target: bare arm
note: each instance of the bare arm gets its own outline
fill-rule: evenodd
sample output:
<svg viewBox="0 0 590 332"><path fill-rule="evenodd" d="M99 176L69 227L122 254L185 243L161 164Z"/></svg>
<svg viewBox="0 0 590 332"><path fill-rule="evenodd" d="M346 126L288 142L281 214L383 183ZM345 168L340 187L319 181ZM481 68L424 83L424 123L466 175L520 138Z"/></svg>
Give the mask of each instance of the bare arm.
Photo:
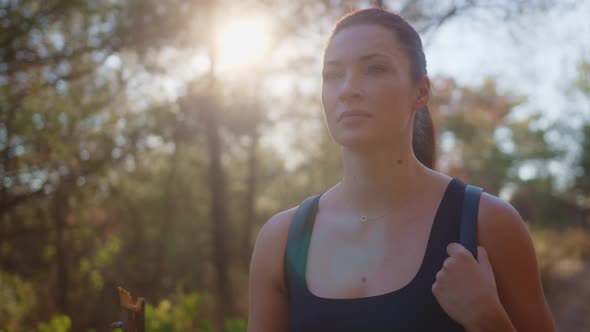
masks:
<svg viewBox="0 0 590 332"><path fill-rule="evenodd" d="M533 244L525 224L516 210L509 204L491 195L483 194L480 204L480 213L478 231L480 244L486 248L490 262L493 268L499 297L502 305L516 331L523 332L547 332L556 330L552 316L545 299Z"/></svg>
<svg viewBox="0 0 590 332"><path fill-rule="evenodd" d="M292 209L275 215L265 223L258 233L250 265L249 282L249 297L248 332L288 332L288 305L284 280L283 263L288 233L294 209Z"/></svg>

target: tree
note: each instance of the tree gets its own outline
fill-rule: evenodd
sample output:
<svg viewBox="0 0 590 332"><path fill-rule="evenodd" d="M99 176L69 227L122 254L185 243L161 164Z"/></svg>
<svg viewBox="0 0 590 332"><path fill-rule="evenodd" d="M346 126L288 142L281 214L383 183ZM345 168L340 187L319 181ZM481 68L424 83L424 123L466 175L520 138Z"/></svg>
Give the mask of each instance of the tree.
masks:
<svg viewBox="0 0 590 332"><path fill-rule="evenodd" d="M22 321L32 330L36 321L49 319L58 312L72 316L72 329L76 331L98 326L116 315L116 305L96 311L92 303L117 303L115 285L125 286L157 303L170 293L214 289L221 308L218 317L237 313L245 296L229 286L242 277L256 228L277 211L300 202L304 197L337 181L340 165L337 149L323 126L319 100L298 84L317 74L321 36L327 35L330 25L351 7L335 1L229 1L139 0L109 1L83 0L18 1L0 2L0 114L0 242L0 269L23 279L35 289L39 302ZM170 79L187 58L208 52L213 63L213 6L218 14L215 18L233 17L230 9L260 6L280 22L269 58L284 45L304 40L306 45L318 45L309 51L298 50L289 61L252 70L257 82L242 80L236 90L228 85L221 73L197 73L189 79L178 80L180 98L162 98L157 82ZM386 8L400 9L422 32L431 31L456 16L466 14L484 2L454 2L443 8L434 1L382 1ZM276 129L278 123L292 128L297 139L292 150L300 155L303 163L291 170L276 150L263 144L268 139L267 130ZM260 94L273 78L287 75L293 82L293 94L282 97L280 103ZM491 159L505 156L501 148ZM354 7L362 2L350 1Z"/></svg>

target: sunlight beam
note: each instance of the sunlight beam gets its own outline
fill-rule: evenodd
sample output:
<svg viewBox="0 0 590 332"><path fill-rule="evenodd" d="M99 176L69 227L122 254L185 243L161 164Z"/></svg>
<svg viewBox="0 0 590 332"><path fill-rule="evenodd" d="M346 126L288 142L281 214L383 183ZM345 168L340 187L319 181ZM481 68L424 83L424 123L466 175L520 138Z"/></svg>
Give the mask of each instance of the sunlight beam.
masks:
<svg viewBox="0 0 590 332"><path fill-rule="evenodd" d="M261 16L255 17L246 17L239 19L233 19L221 25L216 37L219 70L234 69L259 62L269 46L270 37L268 20Z"/></svg>

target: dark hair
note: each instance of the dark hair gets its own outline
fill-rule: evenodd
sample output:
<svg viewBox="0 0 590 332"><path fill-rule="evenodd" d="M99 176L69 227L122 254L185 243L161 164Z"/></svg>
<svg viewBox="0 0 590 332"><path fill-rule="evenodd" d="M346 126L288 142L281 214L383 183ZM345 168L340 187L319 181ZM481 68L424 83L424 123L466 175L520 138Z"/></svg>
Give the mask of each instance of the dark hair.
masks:
<svg viewBox="0 0 590 332"><path fill-rule="evenodd" d="M340 19L336 24L328 40L328 42L340 31L351 26L364 25L375 25L386 28L394 33L402 44L411 64L411 75L415 82L427 74L426 67L426 61L421 40L418 34L414 28L398 14L378 8L371 8L353 12ZM436 155L436 141L433 122L428 107L424 107L415 113L412 138L412 144L414 153L420 162L431 169L435 169Z"/></svg>

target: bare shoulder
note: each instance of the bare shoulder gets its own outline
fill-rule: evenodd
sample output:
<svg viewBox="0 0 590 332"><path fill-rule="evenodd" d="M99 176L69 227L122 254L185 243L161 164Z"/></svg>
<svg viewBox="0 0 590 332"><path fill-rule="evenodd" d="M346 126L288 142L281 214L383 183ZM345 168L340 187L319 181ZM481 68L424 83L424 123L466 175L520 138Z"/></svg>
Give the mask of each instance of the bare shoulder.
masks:
<svg viewBox="0 0 590 332"><path fill-rule="evenodd" d="M478 226L478 243L486 249L489 254L497 256L503 262L509 262L511 256L518 257L523 255L530 259L536 259L533 243L527 226L518 212L511 204L495 196L484 192L481 197L479 205Z"/></svg>
<svg viewBox="0 0 590 332"><path fill-rule="evenodd" d="M514 207L506 201L487 193L483 193L479 205L478 228L478 239L479 245L485 248L494 272L499 297L515 328L519 331L555 331L553 320L545 299L534 246L527 225Z"/></svg>
<svg viewBox="0 0 590 332"><path fill-rule="evenodd" d="M492 244L496 240L498 236L507 236L511 235L519 237L528 236L528 230L526 225L517 210L509 203L495 196L484 192L481 197L479 208L478 228L482 232L478 232L480 243L487 244Z"/></svg>
<svg viewBox="0 0 590 332"><path fill-rule="evenodd" d="M497 280L499 276L502 283L503 269L509 269L506 273L517 275L518 270L526 266L530 269L537 268L535 261L535 266L531 266L531 260L536 260L533 243L529 233L528 228L518 212L511 204L497 197L484 192L481 197L479 206L478 225L478 243L485 248L492 263ZM516 264L519 259L525 259L529 262L524 266ZM532 274L533 271L529 271L527 278L535 277Z"/></svg>
<svg viewBox="0 0 590 332"><path fill-rule="evenodd" d="M249 296L248 331L270 332L275 331L288 331L288 302L286 288L284 281L284 255L290 226L296 207L278 213L265 222L258 233L251 259L249 278Z"/></svg>
<svg viewBox="0 0 590 332"><path fill-rule="evenodd" d="M271 235L273 236L282 236L286 238L291 222L293 216L297 208L298 207L294 207L287 210L278 213L273 216L267 221L263 224L258 233L257 242L263 236Z"/></svg>
<svg viewBox="0 0 590 332"><path fill-rule="evenodd" d="M285 286L283 282L283 261L290 227L293 216L297 207L292 208L278 213L265 222L258 232L256 240L251 264L256 264L266 272L273 276L274 281L283 292Z"/></svg>

